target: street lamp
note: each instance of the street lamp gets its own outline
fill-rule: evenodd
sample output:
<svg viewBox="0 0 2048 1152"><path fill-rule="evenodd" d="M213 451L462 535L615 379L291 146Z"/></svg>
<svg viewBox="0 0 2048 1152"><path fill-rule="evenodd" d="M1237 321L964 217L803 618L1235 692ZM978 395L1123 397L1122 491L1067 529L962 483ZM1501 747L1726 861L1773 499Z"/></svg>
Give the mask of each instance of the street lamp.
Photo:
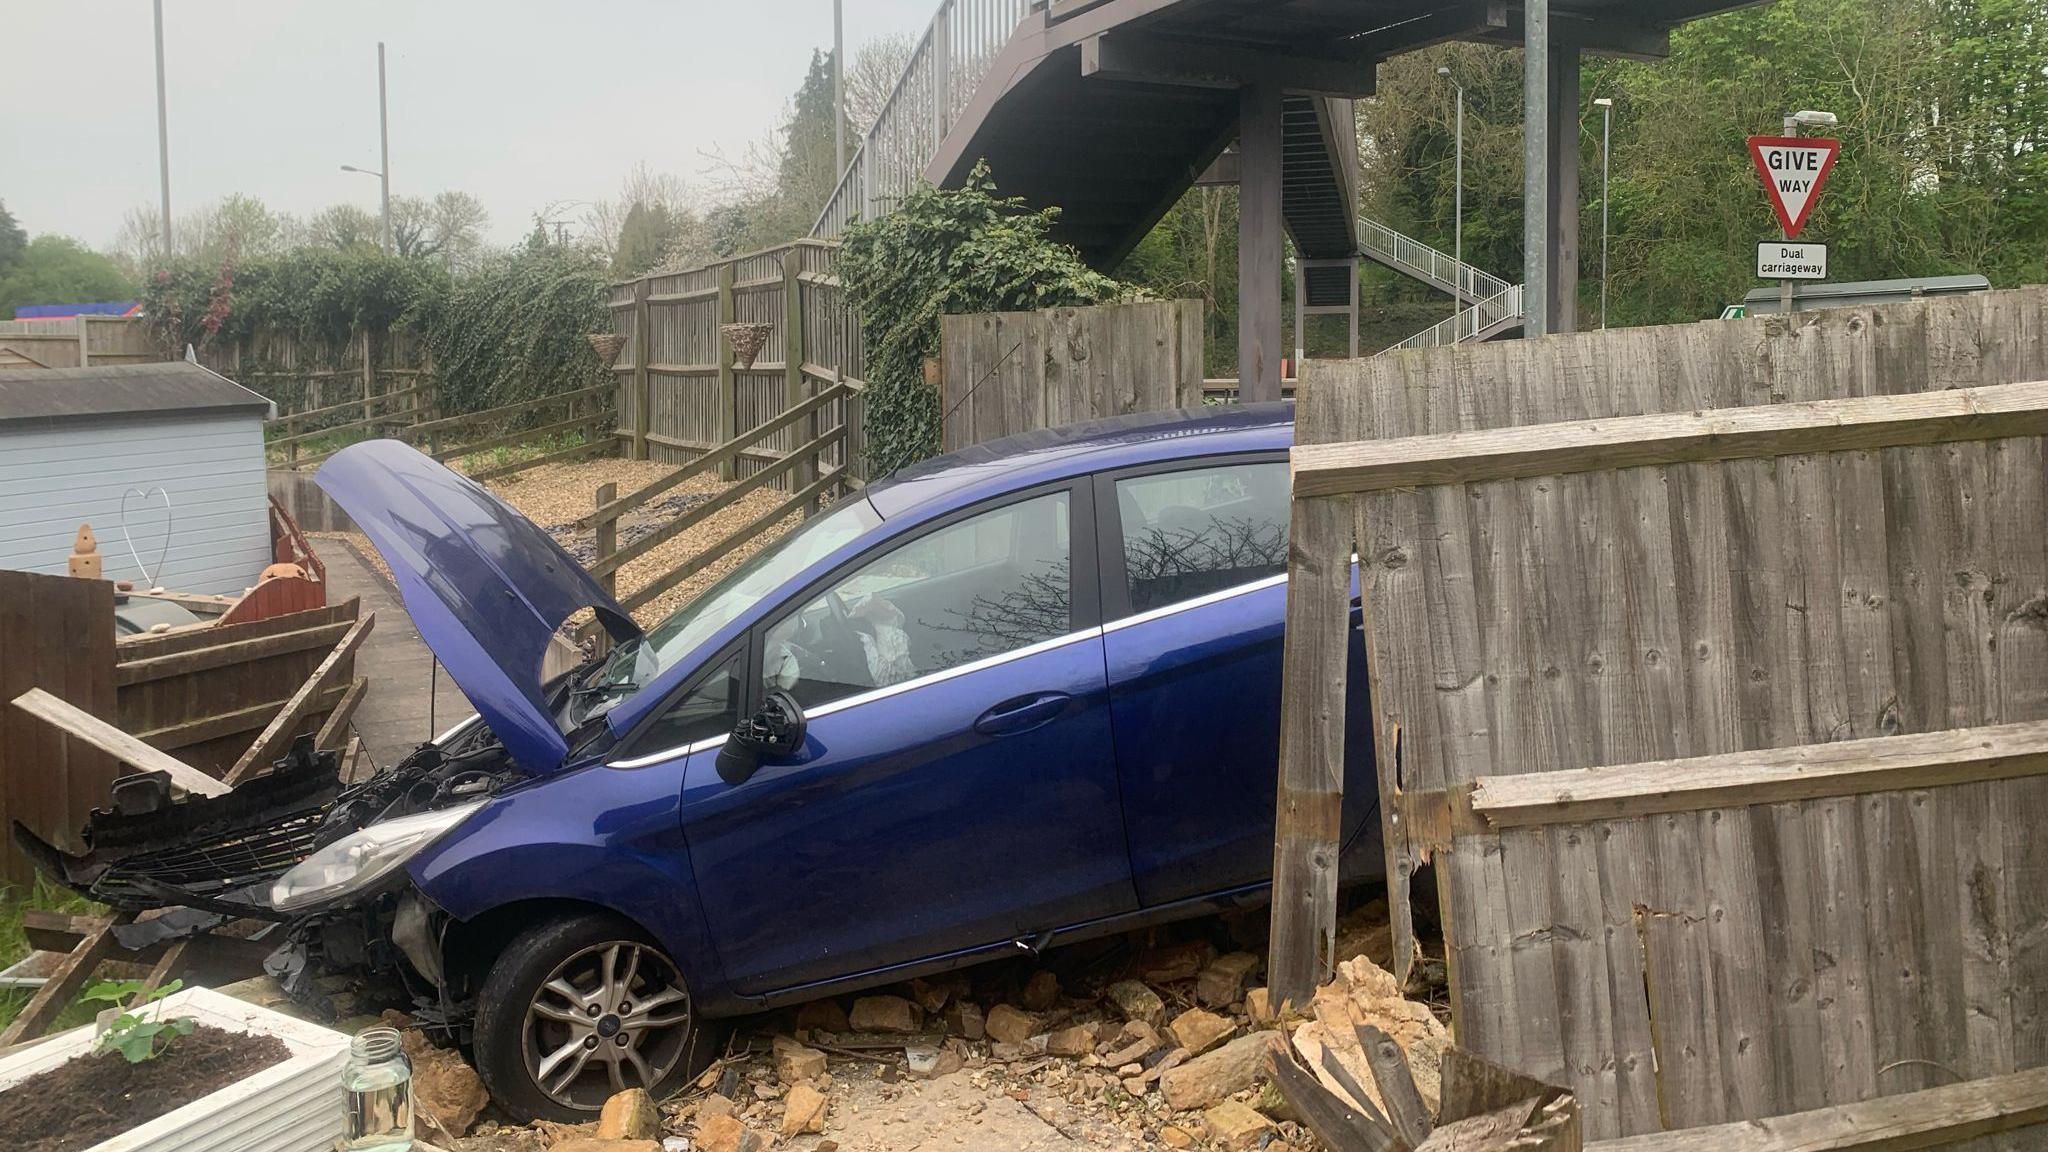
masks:
<svg viewBox="0 0 2048 1152"><path fill-rule="evenodd" d="M377 176L381 183L381 219L382 247L388 253L393 247L390 208L389 177L388 112L386 94L385 44L380 41L377 46L378 65L380 138L380 154L381 170L372 170L341 164L341 171Z"/></svg>
<svg viewBox="0 0 2048 1152"><path fill-rule="evenodd" d="M1601 279L1600 326L1603 331L1607 326L1608 286L1608 254L1610 189L1609 170L1611 131L1611 118L1613 103L1612 98L1602 97L1594 100L1594 104L1602 109L1603 119L1602 152Z"/></svg>
<svg viewBox="0 0 2048 1152"><path fill-rule="evenodd" d="M1799 139L1801 127L1834 127L1838 122L1837 117L1831 112L1813 110L1801 110L1784 116L1783 129L1786 138ZM1788 315L1793 312L1795 304L1795 280L1781 279L1780 284L1780 315Z"/></svg>
<svg viewBox="0 0 2048 1152"><path fill-rule="evenodd" d="M1454 315L1464 307L1466 300L1471 294L1469 279L1462 258L1462 147L1464 108L1464 89L1453 79L1449 66L1439 66L1437 75L1451 83L1456 92L1455 145L1454 240L1454 272L1457 290L1454 294Z"/></svg>

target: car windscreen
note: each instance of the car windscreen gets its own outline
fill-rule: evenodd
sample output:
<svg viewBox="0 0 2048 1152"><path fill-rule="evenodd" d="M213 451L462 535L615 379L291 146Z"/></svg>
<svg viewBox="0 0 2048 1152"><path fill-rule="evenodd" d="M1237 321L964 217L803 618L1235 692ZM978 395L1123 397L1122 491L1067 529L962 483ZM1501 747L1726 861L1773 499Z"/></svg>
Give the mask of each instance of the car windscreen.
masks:
<svg viewBox="0 0 2048 1152"><path fill-rule="evenodd" d="M751 606L758 604L808 567L882 522L865 498L855 497L803 524L753 555L707 590L687 602L640 639L624 643L608 658L601 675L584 689L584 694L596 698L578 720L610 710L686 657Z"/></svg>

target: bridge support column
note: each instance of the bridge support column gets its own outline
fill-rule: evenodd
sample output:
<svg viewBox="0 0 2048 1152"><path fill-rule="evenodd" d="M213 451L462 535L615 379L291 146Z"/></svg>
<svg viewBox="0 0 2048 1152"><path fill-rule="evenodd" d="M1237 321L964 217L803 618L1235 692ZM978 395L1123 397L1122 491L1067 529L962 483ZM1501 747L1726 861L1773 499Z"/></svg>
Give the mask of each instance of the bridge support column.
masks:
<svg viewBox="0 0 2048 1152"><path fill-rule="evenodd" d="M1239 149L1241 160L1239 220L1239 397L1244 403L1281 400L1281 363L1284 345L1282 314L1284 239L1282 216L1282 89L1270 79L1263 79L1239 88L1240 114Z"/></svg>
<svg viewBox="0 0 2048 1152"><path fill-rule="evenodd" d="M1578 43L1558 37L1550 17L1550 0L1526 0L1524 11L1525 112L1524 271L1524 335L1575 331L1578 272L1579 52Z"/></svg>

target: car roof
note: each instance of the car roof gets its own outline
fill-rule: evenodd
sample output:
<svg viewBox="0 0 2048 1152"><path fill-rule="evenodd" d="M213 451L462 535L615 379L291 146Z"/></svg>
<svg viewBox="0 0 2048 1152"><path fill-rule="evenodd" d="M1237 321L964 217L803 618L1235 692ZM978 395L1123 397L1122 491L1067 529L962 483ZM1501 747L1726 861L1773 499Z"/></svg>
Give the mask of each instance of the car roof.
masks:
<svg viewBox="0 0 2048 1152"><path fill-rule="evenodd" d="M876 512L886 520L941 514L989 496L1093 472L1197 456L1287 449L1292 443L1294 410L1291 402L1225 405L1123 416L1024 433L979 444L900 469L864 489Z"/></svg>

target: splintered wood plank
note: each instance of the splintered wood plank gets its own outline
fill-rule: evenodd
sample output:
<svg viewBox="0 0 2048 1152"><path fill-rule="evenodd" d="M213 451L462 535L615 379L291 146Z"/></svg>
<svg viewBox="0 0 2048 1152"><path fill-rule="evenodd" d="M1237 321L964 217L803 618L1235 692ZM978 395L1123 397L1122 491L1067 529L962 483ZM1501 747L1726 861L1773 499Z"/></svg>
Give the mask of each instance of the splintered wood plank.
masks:
<svg viewBox="0 0 2048 1152"><path fill-rule="evenodd" d="M165 772L175 785L189 792L207 796L223 795L230 790L230 785L215 779L39 688L32 688L13 700L13 707L34 716L70 736L97 748L121 762L146 772Z"/></svg>
<svg viewBox="0 0 2048 1152"><path fill-rule="evenodd" d="M1430 1137L1434 1124L1414 1081L1402 1049L1392 1038L1373 1025L1361 1024L1356 1027L1359 1043L1372 1072L1393 1133L1411 1148L1420 1146Z"/></svg>
<svg viewBox="0 0 2048 1152"><path fill-rule="evenodd" d="M1521 427L1297 447L1293 455L1294 491L1300 497L1354 494L1400 488L1674 464L2048 434L2048 380L1949 390L1673 413L1537 423ZM1538 345L1545 352L1560 346Z"/></svg>
<svg viewBox="0 0 2048 1152"><path fill-rule="evenodd" d="M1975 1138L2048 1124L2048 1067L1803 1112L1587 1144L1587 1152L1901 1152L1950 1146Z"/></svg>
<svg viewBox="0 0 2048 1152"><path fill-rule="evenodd" d="M1412 1146L1398 1137L1383 1124L1352 1109L1297 1065L1287 1051L1277 1047L1267 1056L1274 1086L1307 1126L1328 1148L1351 1152L1413 1152Z"/></svg>
<svg viewBox="0 0 2048 1152"><path fill-rule="evenodd" d="M357 620L340 639L228 772L225 778L230 785L238 783L284 754L316 699L340 675L375 624L376 615L370 612Z"/></svg>
<svg viewBox="0 0 2048 1152"><path fill-rule="evenodd" d="M122 912L98 919L5 1029L0 1031L0 1050L41 1036L83 989L94 974L100 962L114 955L119 949L112 928L133 922L134 913Z"/></svg>

